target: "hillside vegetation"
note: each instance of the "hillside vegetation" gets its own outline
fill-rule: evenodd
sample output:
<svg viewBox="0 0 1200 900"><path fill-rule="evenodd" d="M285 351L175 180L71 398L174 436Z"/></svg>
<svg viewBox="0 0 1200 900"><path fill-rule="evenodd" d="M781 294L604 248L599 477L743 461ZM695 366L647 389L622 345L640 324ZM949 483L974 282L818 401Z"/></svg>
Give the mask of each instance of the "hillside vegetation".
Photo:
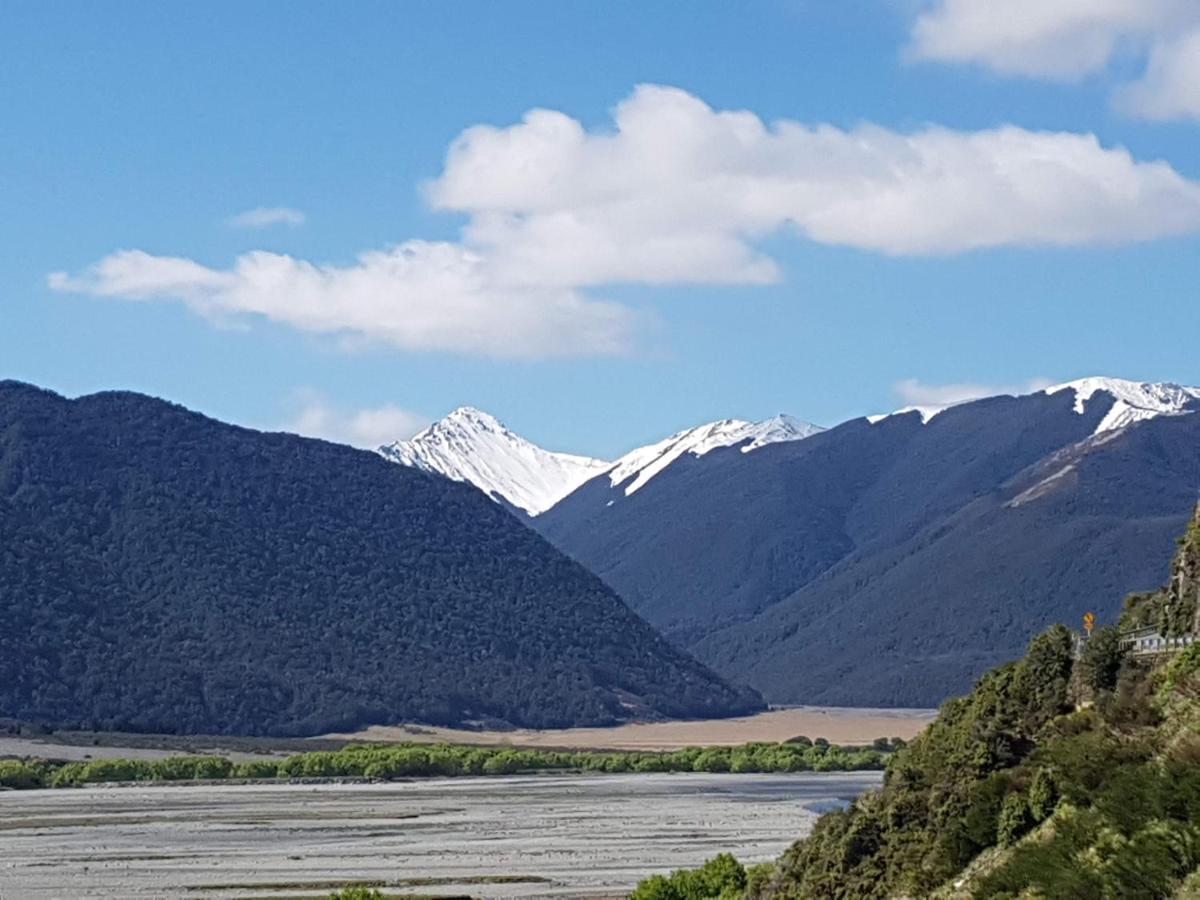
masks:
<svg viewBox="0 0 1200 900"><path fill-rule="evenodd" d="M601 582L471 487L388 463L376 455L319 441L232 427L140 394L110 393L70 400L26 384L0 384L0 716L65 728L183 733L297 735L408 721L453 725L478 722L538 727L601 725L634 718L723 716L756 711L763 705L754 693L733 688L660 637Z"/></svg>
<svg viewBox="0 0 1200 900"><path fill-rule="evenodd" d="M986 674L968 696L948 702L929 729L890 759L882 789L859 798L848 810L823 815L810 836L795 843L774 866L747 871L732 860L714 861L706 878L686 873L644 881L634 896L662 900L723 896L762 898L1096 898L1163 898L1191 896L1200 874L1200 644L1168 657L1132 658L1123 654L1116 627L1097 631L1077 657L1073 633L1056 625L1034 639L1024 658ZM1129 599L1121 627L1149 620L1173 622L1180 632L1195 629L1200 524L1193 523L1181 544L1167 588Z"/></svg>

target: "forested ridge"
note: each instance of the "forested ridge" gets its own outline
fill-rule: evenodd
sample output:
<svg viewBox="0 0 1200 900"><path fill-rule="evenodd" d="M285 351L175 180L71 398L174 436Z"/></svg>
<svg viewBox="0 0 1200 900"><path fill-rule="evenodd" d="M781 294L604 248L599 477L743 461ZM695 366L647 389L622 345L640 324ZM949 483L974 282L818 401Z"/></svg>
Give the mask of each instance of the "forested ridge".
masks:
<svg viewBox="0 0 1200 900"><path fill-rule="evenodd" d="M537 727L604 724L634 717L722 716L760 709L758 696L730 686L663 640L600 581L470 487L388 463L371 453L285 434L267 434L226 425L157 399L129 393L105 393L71 400L19 382L0 382L0 686L0 716L64 727L183 733L307 734L406 720L448 725L482 721Z"/></svg>
<svg viewBox="0 0 1200 900"><path fill-rule="evenodd" d="M847 810L822 816L811 835L796 842L775 864L746 869L726 854L700 869L646 879L634 894L635 900L690 900L707 897L800 898L999 898L1003 900L1146 900L1200 897L1200 644L1163 656L1132 655L1121 643L1120 630L1148 623L1167 635L1195 632L1200 584L1200 521L1196 519L1182 539L1169 584L1160 591L1129 597L1120 624L1098 630L1077 653L1075 634L1059 624L1033 639L1024 658L987 673L968 696L947 702L930 728L890 758L881 790L863 795Z"/></svg>

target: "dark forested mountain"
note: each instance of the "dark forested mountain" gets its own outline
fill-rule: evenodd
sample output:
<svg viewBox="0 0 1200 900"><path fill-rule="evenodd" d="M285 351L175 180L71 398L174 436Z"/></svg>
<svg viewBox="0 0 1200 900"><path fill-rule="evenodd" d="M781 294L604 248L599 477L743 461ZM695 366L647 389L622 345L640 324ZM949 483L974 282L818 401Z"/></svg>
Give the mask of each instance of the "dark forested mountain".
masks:
<svg viewBox="0 0 1200 900"><path fill-rule="evenodd" d="M177 732L300 734L406 720L448 724L490 719L531 726L598 724L632 717L728 715L760 708L757 696L731 687L660 637L604 585L474 488L387 462L375 454L284 434L264 434L223 424L161 401L129 393L108 393L70 400L24 384L0 383L0 715L62 726Z"/></svg>
<svg viewBox="0 0 1200 900"><path fill-rule="evenodd" d="M928 706L967 688L980 672L1019 653L1028 638L1053 620L1074 620L1086 608L1111 617L1125 593L1155 583L1157 561L1168 554L1200 487L1200 416L1178 413L1196 402L1189 389L1092 379L1051 393L989 398L925 417L919 410L874 421L859 419L800 441L774 444L743 455L736 446L681 458L630 495L603 477L592 480L532 522L544 535L606 580L641 614L726 677L751 683L774 702Z"/></svg>

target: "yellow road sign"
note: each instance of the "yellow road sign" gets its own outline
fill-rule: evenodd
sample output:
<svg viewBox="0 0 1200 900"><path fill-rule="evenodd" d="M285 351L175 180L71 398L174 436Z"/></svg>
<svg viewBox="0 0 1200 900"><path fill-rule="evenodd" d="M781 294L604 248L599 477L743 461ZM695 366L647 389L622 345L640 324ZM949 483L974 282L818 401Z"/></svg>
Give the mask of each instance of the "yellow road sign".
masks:
<svg viewBox="0 0 1200 900"><path fill-rule="evenodd" d="M1087 632L1090 635L1094 627L1095 619L1095 614L1089 611L1083 617L1083 622L1084 628Z"/></svg>

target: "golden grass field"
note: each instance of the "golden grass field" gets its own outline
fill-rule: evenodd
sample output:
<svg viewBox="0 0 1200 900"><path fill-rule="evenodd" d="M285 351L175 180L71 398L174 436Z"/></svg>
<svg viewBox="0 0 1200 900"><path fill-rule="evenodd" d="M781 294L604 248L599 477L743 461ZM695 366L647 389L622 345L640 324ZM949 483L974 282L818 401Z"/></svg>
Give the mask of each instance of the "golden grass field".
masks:
<svg viewBox="0 0 1200 900"><path fill-rule="evenodd" d="M868 744L878 737L899 737L908 740L920 732L937 715L935 710L899 710L799 707L772 710L751 716L727 719L624 724L616 727L534 730L482 731L410 725L372 727L353 733L323 735L322 739L382 742L437 742L565 749L671 750L700 745L737 745L754 741L783 741L796 736L823 737L835 744Z"/></svg>

